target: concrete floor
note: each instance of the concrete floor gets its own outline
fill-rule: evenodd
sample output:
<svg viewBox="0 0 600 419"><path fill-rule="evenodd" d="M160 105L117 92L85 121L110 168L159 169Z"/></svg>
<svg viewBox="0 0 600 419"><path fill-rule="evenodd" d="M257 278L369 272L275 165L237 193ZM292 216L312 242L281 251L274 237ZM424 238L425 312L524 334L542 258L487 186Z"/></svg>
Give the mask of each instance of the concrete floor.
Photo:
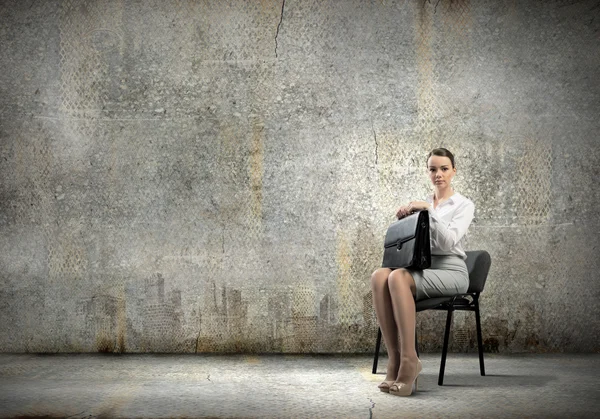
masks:
<svg viewBox="0 0 600 419"><path fill-rule="evenodd" d="M251 418L430 418L434 417L489 418L557 418L600 417L600 355L508 355L486 354L486 377L479 376L477 354L449 354L444 386L437 385L440 354L421 354L424 368L419 381L419 392L407 399L378 392L377 385L384 377L385 358L381 359L378 375L371 374L371 356L266 355L114 355L92 354L54 355L0 354L0 417L39 418L43 417L94 418L122 417L129 418L206 418L210 417Z"/></svg>

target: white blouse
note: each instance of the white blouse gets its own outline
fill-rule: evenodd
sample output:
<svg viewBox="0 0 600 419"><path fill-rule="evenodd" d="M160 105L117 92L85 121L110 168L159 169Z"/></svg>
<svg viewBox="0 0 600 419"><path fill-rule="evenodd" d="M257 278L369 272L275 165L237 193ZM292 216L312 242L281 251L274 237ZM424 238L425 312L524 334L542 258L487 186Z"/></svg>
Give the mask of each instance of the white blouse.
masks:
<svg viewBox="0 0 600 419"><path fill-rule="evenodd" d="M466 260L466 254L464 248L468 228L474 217L474 213L475 207L472 201L460 194L455 192L450 198L440 204L434 210L433 203L433 194L427 197L426 202L430 203L428 210L430 217L430 234L432 255L456 255Z"/></svg>

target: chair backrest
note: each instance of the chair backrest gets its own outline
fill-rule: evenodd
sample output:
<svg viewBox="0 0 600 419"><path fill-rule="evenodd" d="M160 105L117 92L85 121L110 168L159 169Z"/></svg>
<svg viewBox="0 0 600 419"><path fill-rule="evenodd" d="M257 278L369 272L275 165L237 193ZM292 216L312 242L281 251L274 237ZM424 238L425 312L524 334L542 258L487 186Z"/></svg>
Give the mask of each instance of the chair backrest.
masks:
<svg viewBox="0 0 600 419"><path fill-rule="evenodd" d="M484 287L491 264L491 257L487 251L483 250L479 251L466 251L467 258L466 262L469 274L470 284L467 292L470 293L482 292Z"/></svg>

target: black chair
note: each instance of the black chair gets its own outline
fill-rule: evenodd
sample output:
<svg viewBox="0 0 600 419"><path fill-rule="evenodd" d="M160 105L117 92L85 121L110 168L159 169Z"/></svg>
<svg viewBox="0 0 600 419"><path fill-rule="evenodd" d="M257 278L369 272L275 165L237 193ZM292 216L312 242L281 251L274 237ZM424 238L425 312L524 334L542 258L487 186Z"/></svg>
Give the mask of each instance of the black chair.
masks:
<svg viewBox="0 0 600 419"><path fill-rule="evenodd" d="M466 263L468 268L470 284L467 293L448 297L435 298L418 301L416 305L416 312L430 309L447 311L447 315L442 356L438 381L438 385L443 385L444 372L445 368L452 316L453 311L458 310L474 311L475 315L480 368L481 375L485 376L482 338L479 307L479 297L484 287L491 264L491 257L487 251L466 251L467 257ZM376 374L379 354L382 336L381 329L378 329L378 333L372 373ZM415 344L418 352L417 337L415 332Z"/></svg>

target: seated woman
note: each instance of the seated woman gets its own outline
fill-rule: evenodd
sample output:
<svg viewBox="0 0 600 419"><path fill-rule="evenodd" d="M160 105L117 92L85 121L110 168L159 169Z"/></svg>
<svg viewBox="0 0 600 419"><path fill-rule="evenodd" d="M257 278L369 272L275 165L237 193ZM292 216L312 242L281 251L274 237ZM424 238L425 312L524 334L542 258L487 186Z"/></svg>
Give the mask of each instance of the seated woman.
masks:
<svg viewBox="0 0 600 419"><path fill-rule="evenodd" d="M387 378L379 386L380 390L394 395L407 396L412 394L412 387L416 382L422 366L416 354L415 343L416 311L414 302L422 299L453 295L466 292L469 284L468 272L465 261L466 255L463 247L465 235L474 215L474 203L462 195L453 191L451 182L456 172L454 157L451 152L443 148L436 148L428 154L427 169L434 188L433 194L427 197L426 201L413 201L397 210L396 216L400 219L418 211L427 210L430 215L430 234L432 257L430 269L418 270L379 268L371 276L373 299L376 314L388 352Z"/></svg>

